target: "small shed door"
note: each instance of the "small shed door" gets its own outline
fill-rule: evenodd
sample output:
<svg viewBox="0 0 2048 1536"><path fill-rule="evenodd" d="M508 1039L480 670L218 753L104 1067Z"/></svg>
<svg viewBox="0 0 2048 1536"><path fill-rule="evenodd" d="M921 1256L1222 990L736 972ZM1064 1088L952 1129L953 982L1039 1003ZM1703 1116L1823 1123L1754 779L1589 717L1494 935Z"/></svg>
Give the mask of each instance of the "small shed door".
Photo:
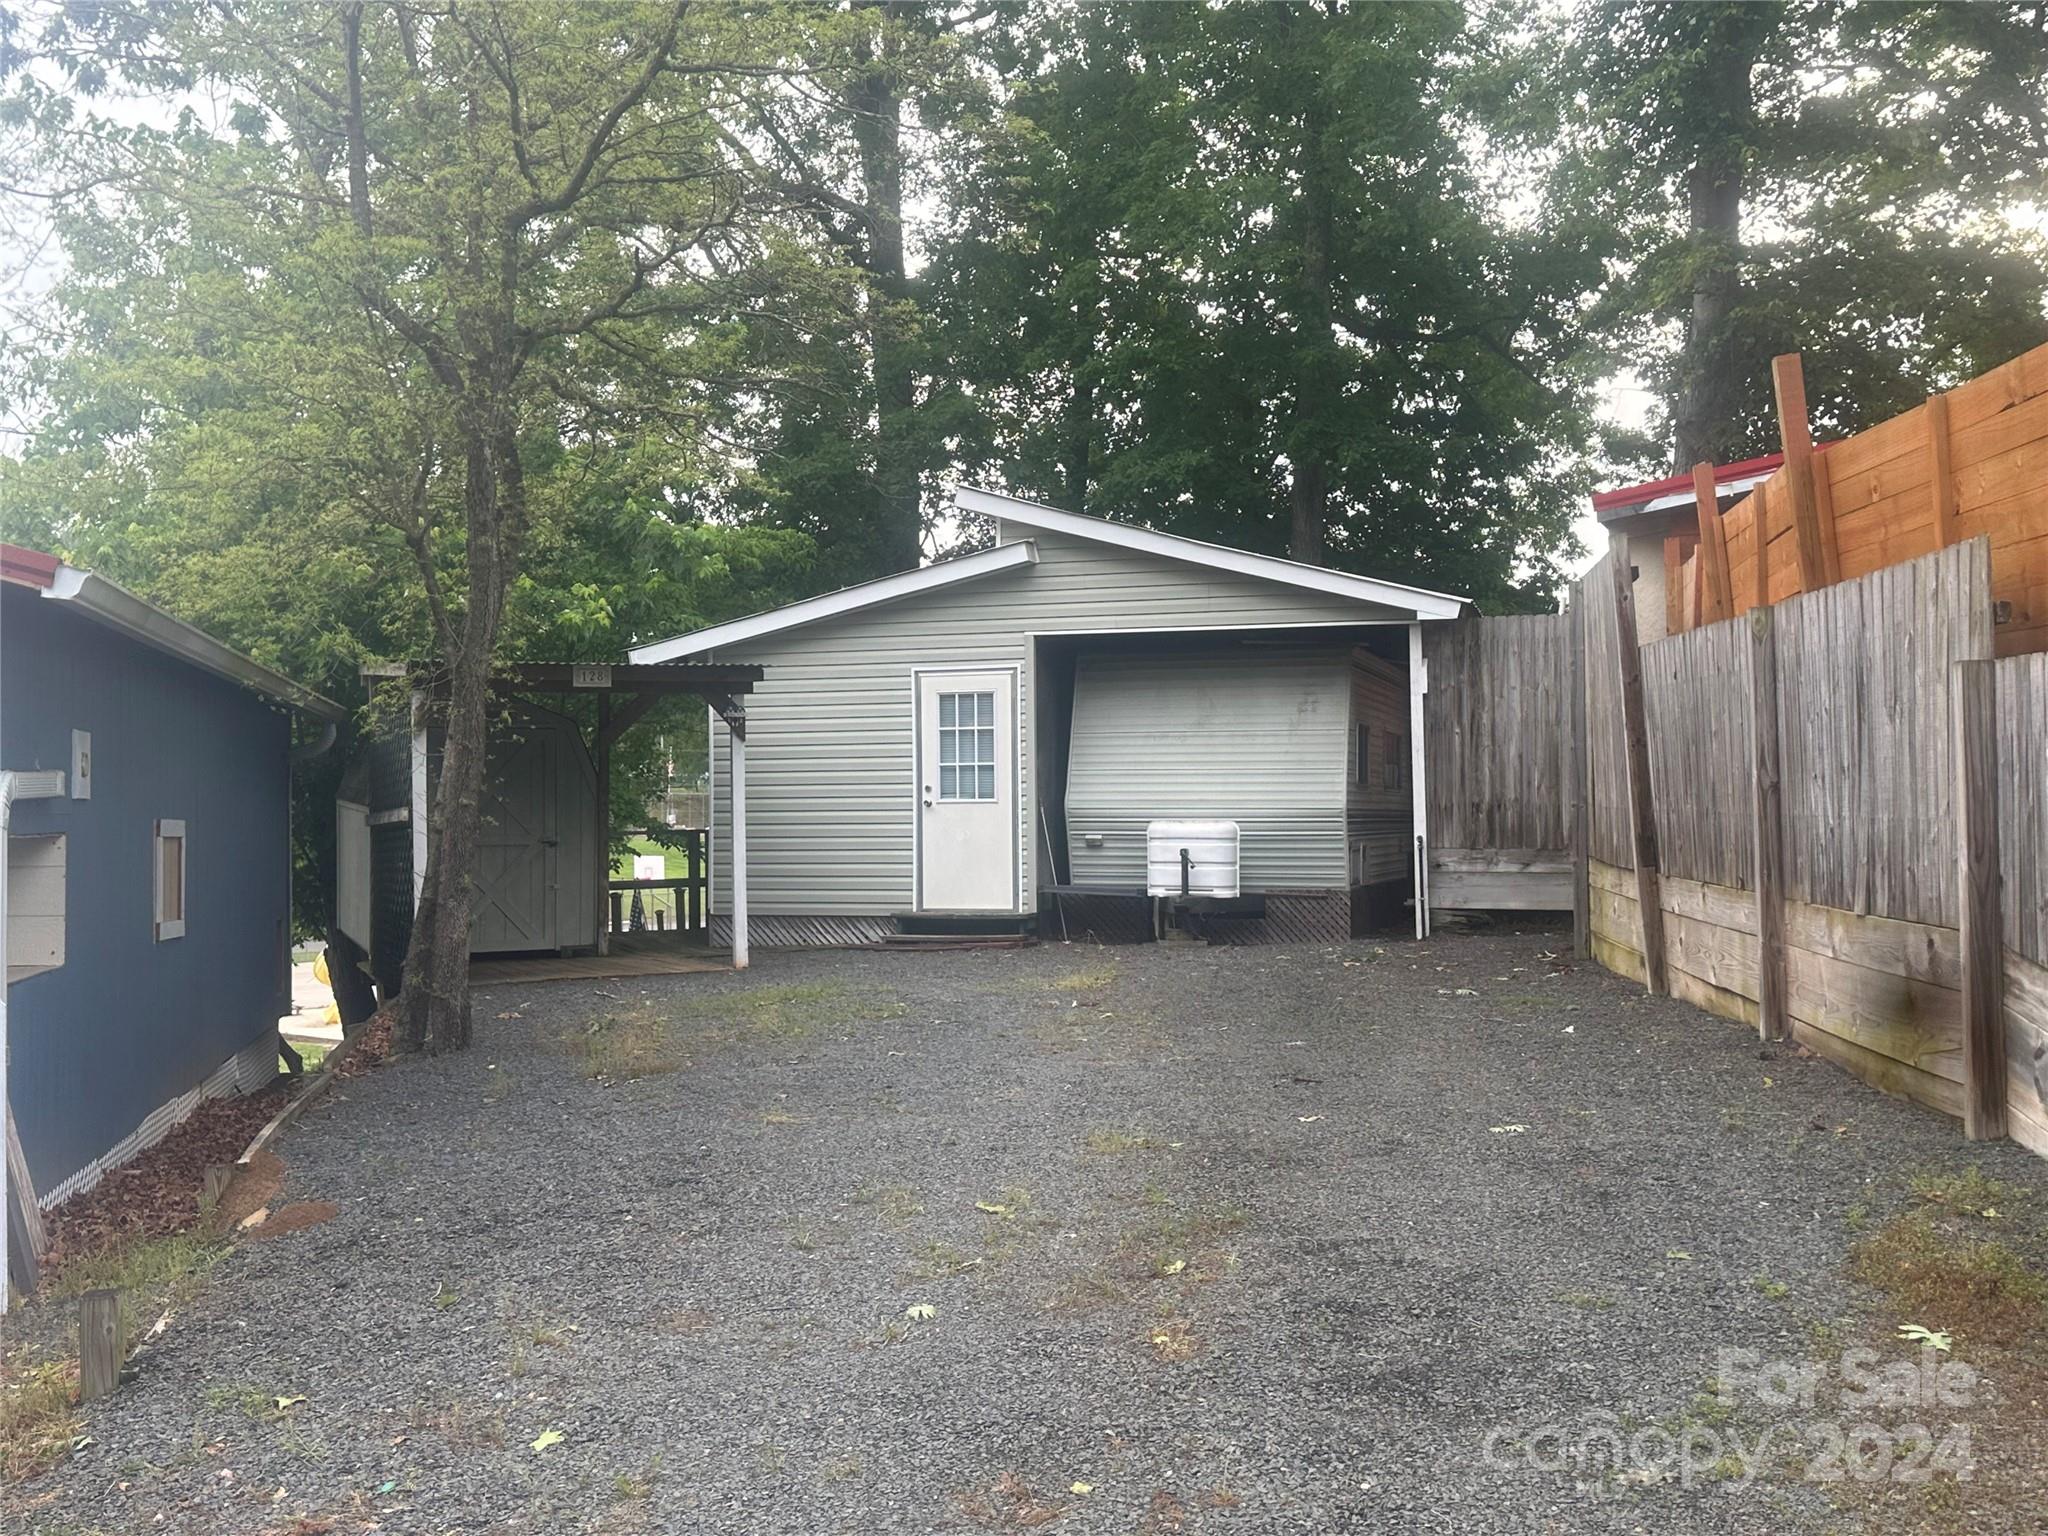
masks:
<svg viewBox="0 0 2048 1536"><path fill-rule="evenodd" d="M559 755L558 731L549 726L509 720L505 729L493 732L483 791L477 886L471 945L473 953L554 949L562 944L557 925L559 840L556 771Z"/></svg>
<svg viewBox="0 0 2048 1536"><path fill-rule="evenodd" d="M1015 671L1005 669L985 671L932 670L918 672L917 713L919 817L917 910L1016 912L1019 898Z"/></svg>

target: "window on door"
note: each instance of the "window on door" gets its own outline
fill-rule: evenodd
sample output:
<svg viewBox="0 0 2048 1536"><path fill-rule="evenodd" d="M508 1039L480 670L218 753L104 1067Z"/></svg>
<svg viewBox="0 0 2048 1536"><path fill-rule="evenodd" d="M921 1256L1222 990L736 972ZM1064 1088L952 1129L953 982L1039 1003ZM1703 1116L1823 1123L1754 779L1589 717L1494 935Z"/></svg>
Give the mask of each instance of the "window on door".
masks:
<svg viewBox="0 0 2048 1536"><path fill-rule="evenodd" d="M991 692L940 693L939 697L939 798L943 801L992 801L996 798L995 729L995 694Z"/></svg>

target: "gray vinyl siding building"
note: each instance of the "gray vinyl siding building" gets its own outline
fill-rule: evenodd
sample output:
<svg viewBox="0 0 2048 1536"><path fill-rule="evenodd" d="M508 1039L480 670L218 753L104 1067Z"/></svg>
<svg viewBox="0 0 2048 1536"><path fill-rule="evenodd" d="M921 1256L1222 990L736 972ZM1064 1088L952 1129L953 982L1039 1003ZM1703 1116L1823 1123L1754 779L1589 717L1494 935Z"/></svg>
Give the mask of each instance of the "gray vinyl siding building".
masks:
<svg viewBox="0 0 2048 1536"><path fill-rule="evenodd" d="M919 689L962 673L1014 687L1014 753L1005 770L1009 911L1037 913L1042 888L1063 884L1142 885L1146 821L1190 814L1238 820L1247 888L1347 892L1350 882L1348 769L1354 652L1367 644L1404 659L1419 607L1448 619L1459 601L1075 516L985 493L962 494L962 508L996 515L996 548L868 587L920 586L864 601L861 588L632 651L635 662L690 657L763 665L766 676L747 703L746 771L748 907L760 943L853 937L920 909L920 816L930 809L918 748ZM713 912L730 911L732 826L728 731L712 718ZM1406 822L1376 867L1405 871ZM1405 663L1378 663L1405 679Z"/></svg>

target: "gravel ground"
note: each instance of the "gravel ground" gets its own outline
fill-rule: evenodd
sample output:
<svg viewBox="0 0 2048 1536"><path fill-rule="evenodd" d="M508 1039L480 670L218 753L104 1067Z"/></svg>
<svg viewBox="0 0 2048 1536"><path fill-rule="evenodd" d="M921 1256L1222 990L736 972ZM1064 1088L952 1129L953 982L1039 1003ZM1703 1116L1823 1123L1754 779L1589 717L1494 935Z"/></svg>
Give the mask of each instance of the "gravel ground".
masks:
<svg viewBox="0 0 2048 1536"><path fill-rule="evenodd" d="M1315 949L1066 948L925 955L766 952L750 974L494 988L479 994L480 1044L457 1058L395 1065L348 1084L285 1139L286 1201L333 1201L333 1220L235 1250L118 1396L89 1413L89 1442L57 1470L0 1496L9 1531L861 1532L1052 1528L1065 1532L1804 1532L1846 1528L1826 1489L1794 1477L1610 1478L1527 1467L1497 1431L1743 1427L1696 1404L1724 1345L1805 1358L1871 1306L1844 1279L1855 1206L1896 1204L1907 1172L1982 1165L2048 1203L2048 1166L2008 1146L1968 1148L1946 1121L1593 968L1559 963L1555 932ZM571 1041L665 1018L687 1064L633 1081L591 1080Z"/></svg>

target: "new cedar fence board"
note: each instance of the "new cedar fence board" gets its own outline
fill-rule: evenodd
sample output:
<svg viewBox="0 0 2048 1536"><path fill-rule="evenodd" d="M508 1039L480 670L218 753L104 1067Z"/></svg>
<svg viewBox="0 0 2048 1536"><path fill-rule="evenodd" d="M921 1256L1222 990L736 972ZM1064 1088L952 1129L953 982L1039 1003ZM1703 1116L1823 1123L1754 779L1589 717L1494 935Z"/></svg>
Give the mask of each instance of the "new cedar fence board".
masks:
<svg viewBox="0 0 2048 1536"><path fill-rule="evenodd" d="M2048 347L2041 346L1929 403L1827 447L1812 458L1816 497L1842 580L1854 579L1982 535L1990 542L1990 593L2006 612L1995 632L1996 654L2003 657L2048 651ZM1757 532L1764 534L1763 593L1774 603L1808 590L1801 574L1787 470L1781 470L1723 514L1732 592L1738 610L1758 602Z"/></svg>
<svg viewBox="0 0 2048 1536"><path fill-rule="evenodd" d="M1424 706L1431 878L1428 897L1432 907L1570 910L1573 900L1570 805L1572 622L1567 614L1470 617L1425 629L1423 643L1429 683Z"/></svg>

